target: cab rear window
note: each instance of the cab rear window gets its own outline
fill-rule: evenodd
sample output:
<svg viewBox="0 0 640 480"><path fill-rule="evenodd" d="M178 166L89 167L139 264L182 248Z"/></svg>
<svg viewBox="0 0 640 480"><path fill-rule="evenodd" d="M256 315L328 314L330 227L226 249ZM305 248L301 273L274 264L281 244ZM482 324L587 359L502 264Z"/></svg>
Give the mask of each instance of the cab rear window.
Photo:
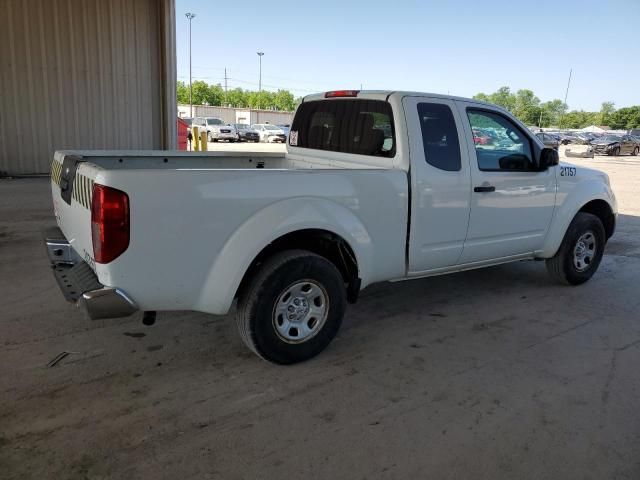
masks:
<svg viewBox="0 0 640 480"><path fill-rule="evenodd" d="M391 106L388 102L376 100L342 99L338 100L312 101L301 104L298 109L292 125L289 140L291 146L313 149L372 156L391 157L395 156L395 137Z"/></svg>

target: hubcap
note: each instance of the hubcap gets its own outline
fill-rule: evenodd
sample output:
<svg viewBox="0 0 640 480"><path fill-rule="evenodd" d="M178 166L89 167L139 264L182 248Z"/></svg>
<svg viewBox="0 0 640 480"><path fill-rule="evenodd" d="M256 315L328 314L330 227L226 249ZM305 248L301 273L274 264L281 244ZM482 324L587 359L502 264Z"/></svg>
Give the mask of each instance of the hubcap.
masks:
<svg viewBox="0 0 640 480"><path fill-rule="evenodd" d="M576 269L581 272L587 270L591 265L596 253L596 239L594 233L590 231L579 237L574 248L573 255L573 262Z"/></svg>
<svg viewBox="0 0 640 480"><path fill-rule="evenodd" d="M289 286L280 294L274 307L273 316L273 325L276 332L281 339L288 343L302 343L316 335L322 328L326 320L329 308L328 294L321 285L312 280L302 280Z"/></svg>

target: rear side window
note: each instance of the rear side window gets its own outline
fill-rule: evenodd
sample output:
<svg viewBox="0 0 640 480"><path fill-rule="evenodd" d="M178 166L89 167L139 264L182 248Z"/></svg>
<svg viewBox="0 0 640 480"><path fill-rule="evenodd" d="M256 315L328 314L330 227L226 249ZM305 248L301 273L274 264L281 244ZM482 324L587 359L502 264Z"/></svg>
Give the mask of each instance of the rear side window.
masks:
<svg viewBox="0 0 640 480"><path fill-rule="evenodd" d="M458 134L453 115L450 108L446 105L429 103L419 103L417 106L422 133L424 152L427 163L439 169L447 171L461 171L461 158Z"/></svg>
<svg viewBox="0 0 640 480"><path fill-rule="evenodd" d="M289 139L290 145L297 147L373 156L390 157L395 156L395 138L391 106L386 102L377 100L341 99L339 100L313 101L301 104L298 109L292 125Z"/></svg>

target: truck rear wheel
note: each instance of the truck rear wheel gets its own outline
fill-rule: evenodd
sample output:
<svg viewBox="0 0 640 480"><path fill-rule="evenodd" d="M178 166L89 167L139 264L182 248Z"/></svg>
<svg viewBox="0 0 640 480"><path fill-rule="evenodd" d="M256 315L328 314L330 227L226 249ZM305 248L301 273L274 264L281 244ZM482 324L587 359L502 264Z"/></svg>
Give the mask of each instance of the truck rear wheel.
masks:
<svg viewBox="0 0 640 480"><path fill-rule="evenodd" d="M346 290L342 276L335 266L325 258L305 250L289 250L275 255L265 262L240 294L236 319L240 334L245 344L258 355L269 361L280 364L292 364L310 359L326 348L339 330L346 307Z"/></svg>
<svg viewBox="0 0 640 480"><path fill-rule="evenodd" d="M569 285L579 285L589 280L597 270L602 258L606 241L606 234L601 220L595 215L583 212L579 212L574 218L568 228L559 250L554 257L546 260L547 269L551 276L561 283Z"/></svg>

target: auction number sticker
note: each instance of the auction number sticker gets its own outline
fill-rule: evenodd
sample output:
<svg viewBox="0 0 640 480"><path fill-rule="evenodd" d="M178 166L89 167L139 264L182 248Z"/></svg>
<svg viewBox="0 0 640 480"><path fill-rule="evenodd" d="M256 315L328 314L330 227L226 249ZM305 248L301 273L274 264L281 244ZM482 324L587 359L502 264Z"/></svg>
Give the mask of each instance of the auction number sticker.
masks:
<svg viewBox="0 0 640 480"><path fill-rule="evenodd" d="M290 145L295 146L297 146L298 142L298 132L296 131L291 131L289 141Z"/></svg>
<svg viewBox="0 0 640 480"><path fill-rule="evenodd" d="M563 176L576 176L576 168L574 167L561 167L560 171L560 175Z"/></svg>

